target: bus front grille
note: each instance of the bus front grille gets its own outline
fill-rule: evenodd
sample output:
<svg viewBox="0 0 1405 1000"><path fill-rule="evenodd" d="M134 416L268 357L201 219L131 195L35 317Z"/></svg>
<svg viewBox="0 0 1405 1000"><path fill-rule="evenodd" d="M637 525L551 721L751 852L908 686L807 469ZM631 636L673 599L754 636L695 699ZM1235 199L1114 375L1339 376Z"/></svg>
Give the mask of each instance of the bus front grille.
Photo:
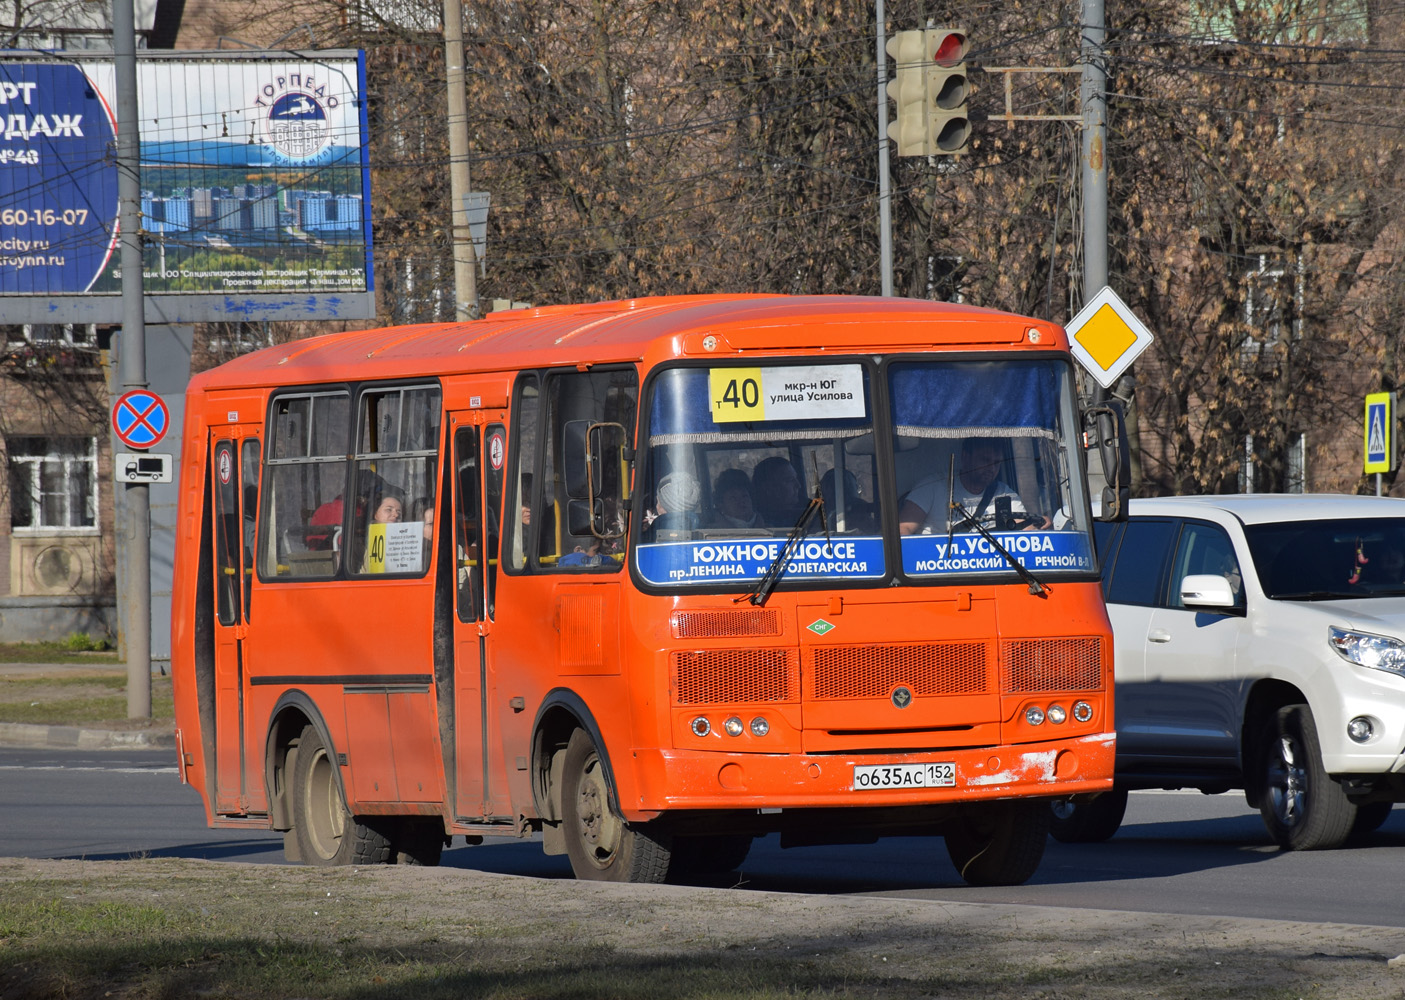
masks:
<svg viewBox="0 0 1405 1000"><path fill-rule="evenodd" d="M828 646L815 648L813 655L813 698L820 699L885 698L898 686L907 687L915 696L970 694L984 693L991 689L986 642L958 642L951 643L872 646Z"/></svg>
<svg viewBox="0 0 1405 1000"><path fill-rule="evenodd" d="M1002 688L1005 693L1100 690L1102 686L1102 640L1095 636L1059 639L1025 639L1004 641L1001 649L1002 671Z"/></svg>
<svg viewBox="0 0 1405 1000"><path fill-rule="evenodd" d="M680 611L673 614L671 620L673 635L678 638L735 638L782 635L781 615L774 609L756 609L730 610Z"/></svg>
<svg viewBox="0 0 1405 1000"><path fill-rule="evenodd" d="M799 697L798 653L792 649L762 649L730 649L675 652L671 655L675 704L682 705L797 701Z"/></svg>

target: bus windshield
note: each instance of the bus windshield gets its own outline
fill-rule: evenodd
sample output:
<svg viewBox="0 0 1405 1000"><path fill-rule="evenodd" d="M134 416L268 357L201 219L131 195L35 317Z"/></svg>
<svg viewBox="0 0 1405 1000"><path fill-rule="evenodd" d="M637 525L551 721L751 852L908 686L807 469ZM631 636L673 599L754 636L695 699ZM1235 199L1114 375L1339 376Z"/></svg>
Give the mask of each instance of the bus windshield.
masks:
<svg viewBox="0 0 1405 1000"><path fill-rule="evenodd" d="M1018 573L997 545L1037 576L1093 572L1086 496L1083 492L1072 372L1061 360L897 360L878 370L861 361L803 365L690 367L665 370L655 379L643 437L642 520L632 558L644 583L663 588L714 589L722 585L753 585L767 573L813 499L823 503L788 556L781 582L865 583L900 575L915 583L986 577L1015 581ZM879 378L886 380L888 407L875 407L873 388Z"/></svg>

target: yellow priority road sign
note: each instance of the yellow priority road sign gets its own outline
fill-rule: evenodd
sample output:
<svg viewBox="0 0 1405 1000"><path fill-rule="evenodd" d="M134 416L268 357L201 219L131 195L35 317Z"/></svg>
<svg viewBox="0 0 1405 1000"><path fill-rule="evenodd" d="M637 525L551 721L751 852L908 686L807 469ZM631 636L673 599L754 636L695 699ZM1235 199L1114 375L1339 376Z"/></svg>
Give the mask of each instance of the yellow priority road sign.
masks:
<svg viewBox="0 0 1405 1000"><path fill-rule="evenodd" d="M1152 343L1154 337L1134 313L1109 286L1105 287L1089 301L1066 328L1070 341L1071 353L1103 388L1110 388L1135 359Z"/></svg>

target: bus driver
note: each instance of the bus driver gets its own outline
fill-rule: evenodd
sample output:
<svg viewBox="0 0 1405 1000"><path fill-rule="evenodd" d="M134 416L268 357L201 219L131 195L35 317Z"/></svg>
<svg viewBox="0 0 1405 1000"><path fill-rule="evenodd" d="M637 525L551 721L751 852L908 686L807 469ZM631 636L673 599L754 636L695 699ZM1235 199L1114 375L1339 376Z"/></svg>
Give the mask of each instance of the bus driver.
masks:
<svg viewBox="0 0 1405 1000"><path fill-rule="evenodd" d="M1008 530L1007 526L998 523L997 512L1004 515L1007 502L1009 515L1022 515L1015 520L1024 529L1051 527L1050 519L1028 512L1017 491L998 477L1003 458L1000 441L990 438L967 438L962 442L955 490L949 490L945 474L930 475L919 481L905 498L899 512L899 527L902 535L944 533L948 530L947 509L951 501L960 504L972 519L990 530ZM962 526L965 516L951 510L956 530L971 530L969 524Z"/></svg>

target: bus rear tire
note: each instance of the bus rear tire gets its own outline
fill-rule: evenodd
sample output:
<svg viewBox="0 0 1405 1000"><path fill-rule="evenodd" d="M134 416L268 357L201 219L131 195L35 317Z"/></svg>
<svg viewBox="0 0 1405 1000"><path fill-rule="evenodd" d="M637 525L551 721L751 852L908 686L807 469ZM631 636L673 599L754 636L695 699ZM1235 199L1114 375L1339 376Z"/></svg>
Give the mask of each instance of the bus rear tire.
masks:
<svg viewBox="0 0 1405 1000"><path fill-rule="evenodd" d="M642 883L661 883L667 877L670 853L667 837L623 820L611 805L606 766L587 732L577 729L572 733L565 752L562 794L563 829L567 854L576 878L585 880Z"/></svg>
<svg viewBox="0 0 1405 1000"><path fill-rule="evenodd" d="M944 832L948 854L964 881L973 886L1021 885L1035 873L1042 859L1052 820L1052 812L1046 799L1017 800L970 806L970 814L954 821Z"/></svg>
<svg viewBox="0 0 1405 1000"><path fill-rule="evenodd" d="M302 862L315 866L334 866L352 864L380 864L390 860L390 840L379 831L351 816L337 778L336 763L316 727L308 724L301 734L293 777L294 831Z"/></svg>

